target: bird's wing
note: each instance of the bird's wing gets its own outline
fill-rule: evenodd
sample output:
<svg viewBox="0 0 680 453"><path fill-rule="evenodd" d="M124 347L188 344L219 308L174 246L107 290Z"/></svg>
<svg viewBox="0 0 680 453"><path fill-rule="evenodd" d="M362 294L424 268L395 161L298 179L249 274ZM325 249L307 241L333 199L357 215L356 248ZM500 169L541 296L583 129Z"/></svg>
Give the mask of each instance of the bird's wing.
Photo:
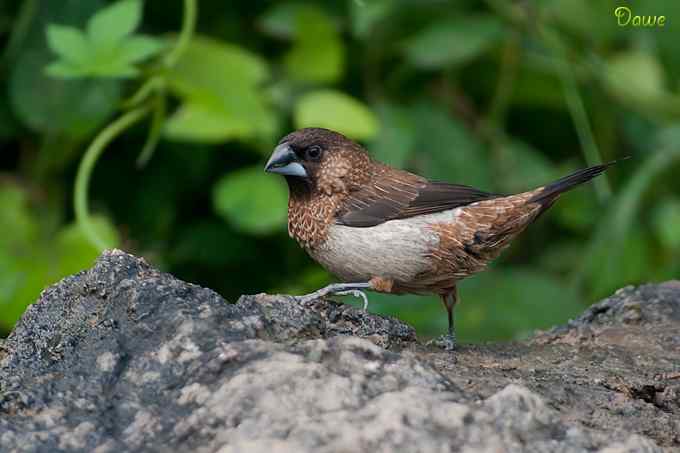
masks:
<svg viewBox="0 0 680 453"><path fill-rule="evenodd" d="M439 212L470 204L479 201L494 198L498 196L468 186L431 181L407 172L386 168L376 175L368 185L351 191L337 216L337 223L348 226L359 227L368 227L377 225L389 220L398 219Z"/></svg>

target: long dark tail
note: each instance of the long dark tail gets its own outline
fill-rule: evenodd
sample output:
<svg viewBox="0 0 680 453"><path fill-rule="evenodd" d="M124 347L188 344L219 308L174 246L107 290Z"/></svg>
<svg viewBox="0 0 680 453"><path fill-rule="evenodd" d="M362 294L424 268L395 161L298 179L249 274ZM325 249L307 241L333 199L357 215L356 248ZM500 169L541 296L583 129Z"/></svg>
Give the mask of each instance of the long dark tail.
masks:
<svg viewBox="0 0 680 453"><path fill-rule="evenodd" d="M585 169L579 170L573 173L545 186L542 191L529 200L529 202L535 202L550 206L561 193L568 191L581 184L587 182L606 171L609 167L623 160L628 159L626 156L625 158L594 166Z"/></svg>

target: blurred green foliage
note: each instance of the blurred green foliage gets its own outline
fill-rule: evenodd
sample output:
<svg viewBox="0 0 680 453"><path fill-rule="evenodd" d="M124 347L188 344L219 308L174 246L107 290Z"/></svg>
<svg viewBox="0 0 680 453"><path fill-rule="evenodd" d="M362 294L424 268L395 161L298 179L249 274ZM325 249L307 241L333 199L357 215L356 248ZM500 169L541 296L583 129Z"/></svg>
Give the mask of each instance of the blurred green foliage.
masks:
<svg viewBox="0 0 680 453"><path fill-rule="evenodd" d="M71 78L92 76L97 77L128 78L137 75L138 71L133 65L158 53L162 48L162 42L158 39L141 35L131 35L140 24L142 3L136 0L124 0L99 11L88 20L85 33L76 27L49 24L46 35L49 47L61 58L47 66L46 71L49 75L65 78Z"/></svg>
<svg viewBox="0 0 680 453"><path fill-rule="evenodd" d="M0 327L5 333L46 285L89 266L99 251L90 236L144 256L177 276L215 289L232 301L241 294L265 291L308 292L333 280L286 236L286 188L281 179L261 173L263 162L280 137L295 128L318 125L335 129L365 143L378 159L434 178L474 185L493 192L522 192L594 161L633 156L612 170L596 185L569 193L521 237L488 272L463 282L457 318L462 341L516 338L563 321L620 286L678 277L680 268L680 136L680 4L658 0L628 2L635 14L668 16L664 28L618 27L613 12L618 3L605 0L468 1L360 0L245 2L200 1L196 29L186 7L192 0L161 2L85 0L25 0L0 3L1 83L5 94L0 99ZM443 332L446 322L440 302L432 297L373 295L369 309L409 320L424 337ZM90 231L76 221L72 200L77 173L85 205L77 217L89 219ZM78 167L86 148L94 173Z"/></svg>

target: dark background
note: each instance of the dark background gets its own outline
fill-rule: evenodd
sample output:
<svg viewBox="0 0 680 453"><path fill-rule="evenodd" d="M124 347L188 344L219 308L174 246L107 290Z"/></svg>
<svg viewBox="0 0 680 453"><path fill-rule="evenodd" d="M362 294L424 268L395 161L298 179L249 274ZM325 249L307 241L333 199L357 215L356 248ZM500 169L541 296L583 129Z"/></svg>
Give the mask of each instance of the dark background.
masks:
<svg viewBox="0 0 680 453"><path fill-rule="evenodd" d="M243 293L273 292L304 293L331 282L333 278L312 262L286 234L286 188L280 178L262 173L263 164L280 136L302 126L327 126L363 142L377 158L432 178L473 185L493 192L525 191L589 164L632 156L594 183L567 194L517 241L489 271L463 282L458 316L459 336L463 342L518 337L563 321L623 285L676 278L680 271L680 144L678 78L680 74L680 3L654 0L627 3L634 14L666 16L665 27L619 27L614 12L617 2L581 0L525 1L364 0L316 2L285 2L201 0L195 36L177 64L163 68L161 63L175 42L185 14L182 1L146 1L137 34L151 35L167 47L134 62L135 73L114 68L109 58L92 58L83 74L49 75L45 66L62 58L46 38L49 23L85 29L90 18L112 3L101 0L27 0L0 2L0 56L0 331L6 334L28 304L34 302L43 288L64 276L89 267L99 251L75 221L72 198L79 161L98 132L131 109L123 103L150 78L161 77L166 88L144 102L164 102L167 114L153 128L149 117L118 135L96 163L88 196L96 230L109 246L121 247L186 280L215 289L231 302ZM423 338L445 330L445 312L435 297L370 295L370 310L397 316L415 325ZM161 133L154 155L142 169L134 165L148 136ZM94 38L122 27L122 17L114 17L93 31Z"/></svg>

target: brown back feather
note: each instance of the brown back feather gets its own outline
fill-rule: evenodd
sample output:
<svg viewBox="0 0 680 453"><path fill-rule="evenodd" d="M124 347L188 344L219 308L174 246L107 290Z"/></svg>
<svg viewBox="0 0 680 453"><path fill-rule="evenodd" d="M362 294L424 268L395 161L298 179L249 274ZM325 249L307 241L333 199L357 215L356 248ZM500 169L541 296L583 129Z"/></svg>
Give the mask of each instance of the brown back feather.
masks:
<svg viewBox="0 0 680 453"><path fill-rule="evenodd" d="M403 171L380 165L366 186L351 190L337 216L337 223L348 226L357 227L368 227L377 225L389 220L399 219L440 212L480 201L494 198L498 196L467 186L442 182L433 182L419 176Z"/></svg>

